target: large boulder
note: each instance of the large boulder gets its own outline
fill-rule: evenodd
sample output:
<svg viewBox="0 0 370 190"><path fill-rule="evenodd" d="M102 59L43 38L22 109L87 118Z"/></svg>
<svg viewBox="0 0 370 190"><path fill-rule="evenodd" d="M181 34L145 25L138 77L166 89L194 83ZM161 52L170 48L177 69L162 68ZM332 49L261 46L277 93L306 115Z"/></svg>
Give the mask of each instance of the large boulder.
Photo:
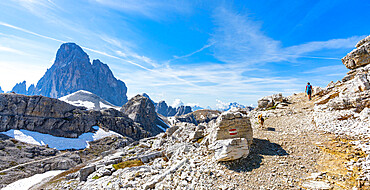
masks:
<svg viewBox="0 0 370 190"><path fill-rule="evenodd" d="M262 97L262 98L258 100L258 108L263 109L270 108L282 103L287 102L287 99L284 97L283 97L282 93L278 93L280 94L275 94L270 96Z"/></svg>
<svg viewBox="0 0 370 190"><path fill-rule="evenodd" d="M366 38L362 40L356 45L356 49L355 49L349 53L344 57L342 59L343 64L349 69L355 69L366 65L370 63L370 36L367 36Z"/></svg>
<svg viewBox="0 0 370 190"><path fill-rule="evenodd" d="M237 159L248 156L251 145L253 141L253 131L251 127L251 123L249 117L244 113L240 111L234 111L230 110L221 114L210 128L209 136L208 134L206 141L208 141L210 150L214 150L215 154L215 159L218 161L229 161Z"/></svg>

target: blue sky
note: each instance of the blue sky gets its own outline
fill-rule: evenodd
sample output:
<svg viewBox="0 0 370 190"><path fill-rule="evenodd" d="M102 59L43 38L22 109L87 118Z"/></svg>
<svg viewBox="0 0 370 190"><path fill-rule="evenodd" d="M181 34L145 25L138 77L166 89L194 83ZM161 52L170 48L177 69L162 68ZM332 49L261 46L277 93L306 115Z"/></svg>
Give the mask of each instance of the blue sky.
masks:
<svg viewBox="0 0 370 190"><path fill-rule="evenodd" d="M18 82L26 80L28 84L36 83L53 63L57 49L64 42L74 42L81 46L89 55L91 60L98 59L109 65L115 76L126 83L129 97L146 92L156 101L165 100L170 104L176 99L180 99L186 104L197 104L206 107L235 101L244 105L255 104L260 97L281 92L285 95L303 91L308 80L315 86L325 86L331 81L341 80L347 71L340 59L353 49L356 43L370 33L370 16L366 10L370 10L370 2L365 0L361 1L349 0L323 0L291 1L263 0L257 1L249 0L238 1L198 0L190 1L179 0L163 1L149 0L87 0L83 1L71 0L6 0L0 2L0 86L7 92Z"/></svg>

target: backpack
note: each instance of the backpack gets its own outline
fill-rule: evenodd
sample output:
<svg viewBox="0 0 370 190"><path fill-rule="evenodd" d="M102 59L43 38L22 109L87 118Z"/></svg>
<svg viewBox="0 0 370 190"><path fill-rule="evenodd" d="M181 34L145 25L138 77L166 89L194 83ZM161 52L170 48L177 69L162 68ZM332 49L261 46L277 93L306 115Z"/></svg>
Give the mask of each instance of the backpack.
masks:
<svg viewBox="0 0 370 190"><path fill-rule="evenodd" d="M312 91L312 86L311 85L307 85L307 91Z"/></svg>

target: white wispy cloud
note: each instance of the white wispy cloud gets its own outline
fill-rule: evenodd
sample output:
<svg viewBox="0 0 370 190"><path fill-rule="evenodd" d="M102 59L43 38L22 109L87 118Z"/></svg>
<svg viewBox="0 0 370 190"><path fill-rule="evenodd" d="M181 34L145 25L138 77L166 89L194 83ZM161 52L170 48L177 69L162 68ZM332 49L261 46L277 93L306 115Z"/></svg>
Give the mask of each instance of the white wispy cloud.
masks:
<svg viewBox="0 0 370 190"><path fill-rule="evenodd" d="M3 22L0 21L0 25L10 28L24 32L30 34L46 39L52 40L55 41L62 43L64 43L64 41L60 40L59 40L55 38L50 37L36 33L23 28L19 27Z"/></svg>
<svg viewBox="0 0 370 190"><path fill-rule="evenodd" d="M192 9L192 5L189 1L177 0L152 0L150 1L144 0L97 0L95 1L100 4L126 13L135 15L139 15L155 20L161 20L170 19L169 14L189 14Z"/></svg>
<svg viewBox="0 0 370 190"><path fill-rule="evenodd" d="M361 39L365 36L355 36L343 39L332 39L325 41L315 41L288 47L283 47L281 42L273 39L264 34L261 28L261 24L248 16L236 12L232 10L222 7L217 9L214 14L214 22L217 27L210 40L214 45L212 49L216 58L226 63L236 64L251 65L257 63L262 64L270 62L292 61L298 58L327 59L341 59L335 57L313 56L307 55L308 53L315 52L326 49L336 49L349 48L353 47Z"/></svg>
<svg viewBox="0 0 370 190"><path fill-rule="evenodd" d="M179 56L174 55L173 57L175 58L172 59L167 61L167 64L170 64L172 61L182 59L193 56L195 54L201 52L206 49L210 47L215 43L212 42L210 43L205 45L199 49L190 53L185 55Z"/></svg>
<svg viewBox="0 0 370 190"><path fill-rule="evenodd" d="M7 47L1 46L0 44L0 52L2 51L4 52L13 53L21 55L27 55L25 52L15 49Z"/></svg>

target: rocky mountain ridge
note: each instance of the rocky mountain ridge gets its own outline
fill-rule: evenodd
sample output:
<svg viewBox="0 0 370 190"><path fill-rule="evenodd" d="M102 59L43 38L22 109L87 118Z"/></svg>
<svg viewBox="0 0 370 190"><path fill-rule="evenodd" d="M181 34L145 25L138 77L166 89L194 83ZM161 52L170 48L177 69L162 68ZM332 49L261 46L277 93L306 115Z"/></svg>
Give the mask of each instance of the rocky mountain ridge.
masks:
<svg viewBox="0 0 370 190"><path fill-rule="evenodd" d="M133 98L128 104L135 107L126 106L125 108L129 110L133 110L131 114L135 114L135 121L129 118L127 114L114 109L109 109L101 111L88 111L83 108L74 106L56 99L40 96L30 96L8 93L10 94L0 94L0 120L1 124L0 131L6 131L12 129L23 129L50 134L55 136L70 137L74 138L84 133L93 131L92 127L97 126L114 131L122 135L130 137L134 139L138 139L158 134L162 129L156 125L159 125L166 130L167 127L159 118L157 124L140 122L148 118L157 118L156 112L144 113L140 112L136 113L136 106L141 106L142 102L138 102ZM151 108L154 110L154 106Z"/></svg>
<svg viewBox="0 0 370 190"><path fill-rule="evenodd" d="M26 91L26 81L16 84L12 91L22 94L29 95L41 95L53 98L59 98L80 90L84 90L89 91L101 97L111 103L117 106L121 106L127 102L127 88L124 82L115 78L112 72L109 68L108 65L103 63L98 59L91 62L89 57L76 43L63 43L58 50L54 63L46 72L43 77L39 80L36 86L32 85Z"/></svg>

